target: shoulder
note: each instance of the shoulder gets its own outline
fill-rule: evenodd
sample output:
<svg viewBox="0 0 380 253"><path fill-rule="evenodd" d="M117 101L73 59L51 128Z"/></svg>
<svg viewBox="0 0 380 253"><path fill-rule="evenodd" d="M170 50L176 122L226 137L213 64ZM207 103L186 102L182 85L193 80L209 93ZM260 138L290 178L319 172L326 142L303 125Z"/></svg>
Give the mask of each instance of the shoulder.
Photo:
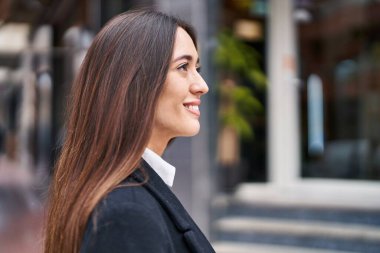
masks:
<svg viewBox="0 0 380 253"><path fill-rule="evenodd" d="M157 201L143 185L134 186L124 185L113 190L105 196L105 198L98 204L94 210L94 214L97 219L101 221L109 222L109 220L118 219L130 219L137 214L142 215L147 215L157 213L157 209L161 208Z"/></svg>
<svg viewBox="0 0 380 253"><path fill-rule="evenodd" d="M100 229L105 226L109 226L114 224L125 225L136 228L139 227L154 226L155 224L159 227L161 225L160 219L157 219L157 213L159 212L160 206L154 198L141 186L120 188L113 191L107 195L105 199L98 204L92 216L92 222ZM145 224L150 223L152 224Z"/></svg>
<svg viewBox="0 0 380 253"><path fill-rule="evenodd" d="M162 244L163 241L167 241L167 233L165 229L164 220L160 218L160 206L143 186L125 186L113 190L96 206L88 222L83 242L81 252L129 252L165 252L166 244ZM161 249L157 251L154 249Z"/></svg>

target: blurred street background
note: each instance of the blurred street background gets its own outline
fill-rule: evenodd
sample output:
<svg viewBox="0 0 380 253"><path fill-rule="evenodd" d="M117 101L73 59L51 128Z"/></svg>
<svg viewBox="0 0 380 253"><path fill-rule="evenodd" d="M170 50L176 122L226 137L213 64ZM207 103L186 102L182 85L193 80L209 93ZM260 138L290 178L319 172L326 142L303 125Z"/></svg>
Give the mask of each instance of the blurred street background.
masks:
<svg viewBox="0 0 380 253"><path fill-rule="evenodd" d="M0 0L0 253L42 252L42 235L47 192L54 164L65 136L64 120L68 95L73 79L94 36L111 17L131 9L150 8L178 16L194 26L198 34L202 74L211 89L202 102L201 131L198 136L191 138L179 138L165 151L164 158L177 168L173 190L210 240L218 253L279 252L380 252L380 0L107 0Z"/></svg>

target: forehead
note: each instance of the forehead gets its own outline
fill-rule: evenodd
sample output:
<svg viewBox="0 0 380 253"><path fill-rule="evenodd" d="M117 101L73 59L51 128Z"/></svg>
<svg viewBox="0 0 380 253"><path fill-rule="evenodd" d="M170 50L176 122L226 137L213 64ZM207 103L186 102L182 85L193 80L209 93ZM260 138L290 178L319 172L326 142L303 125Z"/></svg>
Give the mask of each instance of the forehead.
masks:
<svg viewBox="0 0 380 253"><path fill-rule="evenodd" d="M183 28L179 27L178 26L176 33L175 41L174 45L173 54L173 58L175 58L182 55L190 55L194 58L192 59L197 59L198 57L198 53L192 40L190 36Z"/></svg>

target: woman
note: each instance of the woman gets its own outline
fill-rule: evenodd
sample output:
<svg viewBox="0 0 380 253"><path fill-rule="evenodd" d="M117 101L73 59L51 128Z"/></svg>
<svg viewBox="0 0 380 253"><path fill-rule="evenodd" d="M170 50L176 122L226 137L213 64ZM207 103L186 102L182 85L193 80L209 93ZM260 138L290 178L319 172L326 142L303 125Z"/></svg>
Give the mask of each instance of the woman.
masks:
<svg viewBox="0 0 380 253"><path fill-rule="evenodd" d="M193 29L187 24L177 19L155 11L136 11L122 14L111 20L97 35L88 51L76 80L73 86L71 108L67 125L67 134L60 158L57 163L51 190L46 233L45 253L68 252L145 252L215 252L210 244L169 188L173 181L175 169L164 161L161 156L170 140L178 136L193 136L199 132L199 111L200 99L209 89L199 73L199 62Z"/></svg>

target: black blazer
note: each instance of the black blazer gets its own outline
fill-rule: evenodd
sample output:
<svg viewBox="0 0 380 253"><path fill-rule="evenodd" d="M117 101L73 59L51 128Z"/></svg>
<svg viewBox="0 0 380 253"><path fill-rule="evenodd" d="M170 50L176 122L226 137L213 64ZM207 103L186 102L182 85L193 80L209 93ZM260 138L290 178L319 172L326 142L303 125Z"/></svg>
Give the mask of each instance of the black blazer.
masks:
<svg viewBox="0 0 380 253"><path fill-rule="evenodd" d="M209 242L189 215L171 190L149 165L142 159L142 166L148 175L149 181L141 186L129 186L115 189L104 198L96 207L88 222L81 247L81 253L117 253L121 252L142 253L176 253L189 252L204 253L215 252ZM137 170L122 183L132 183L143 182L144 178L140 170Z"/></svg>

